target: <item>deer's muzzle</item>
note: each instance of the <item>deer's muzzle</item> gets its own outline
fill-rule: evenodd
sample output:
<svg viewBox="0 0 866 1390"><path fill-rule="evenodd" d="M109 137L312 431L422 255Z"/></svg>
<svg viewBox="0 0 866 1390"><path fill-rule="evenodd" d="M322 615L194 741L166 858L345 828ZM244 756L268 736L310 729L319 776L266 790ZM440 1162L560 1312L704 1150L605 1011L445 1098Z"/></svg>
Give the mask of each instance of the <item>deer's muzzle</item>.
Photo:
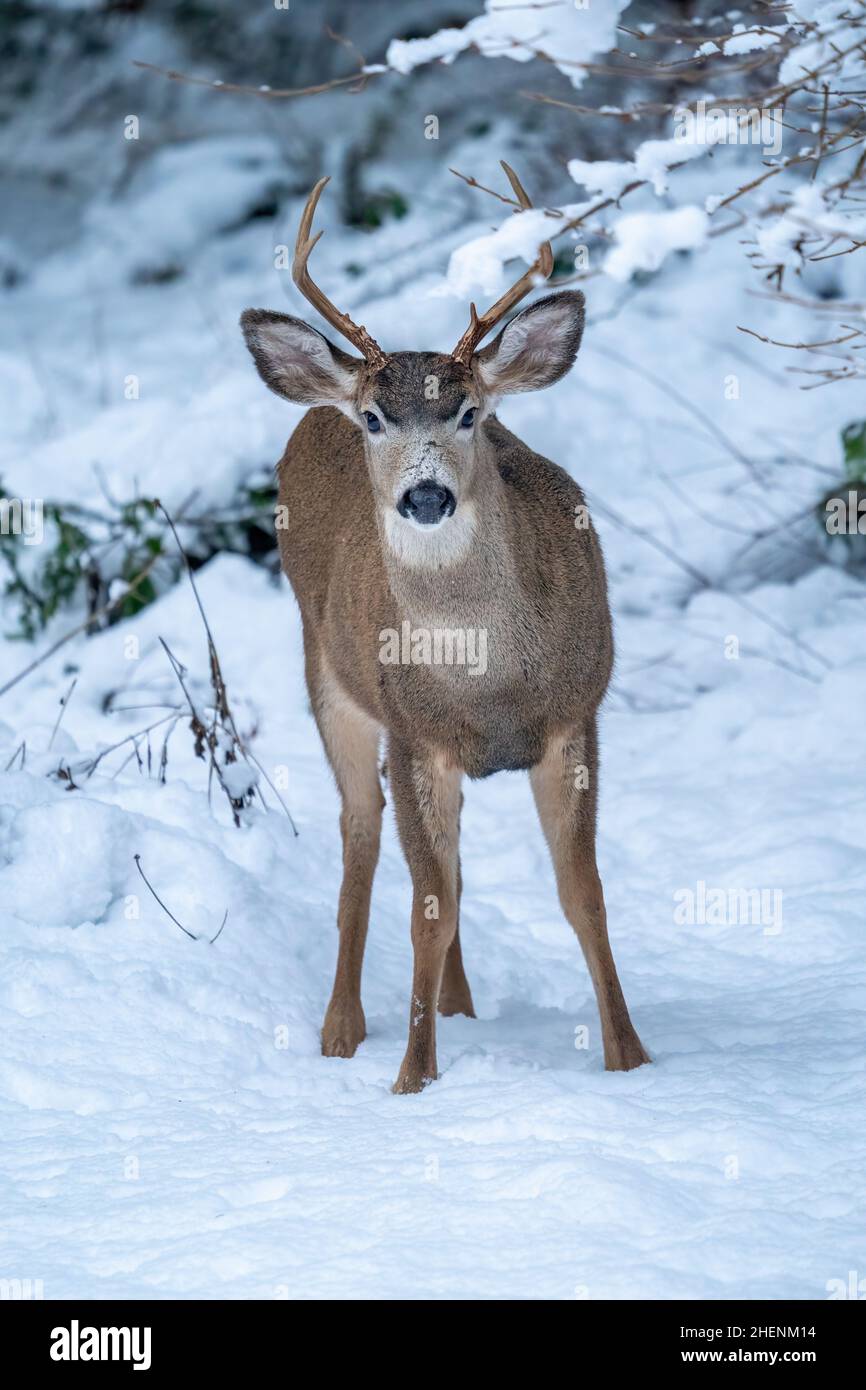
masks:
<svg viewBox="0 0 866 1390"><path fill-rule="evenodd" d="M454 513L456 505L454 494L444 485L431 481L424 481L408 489L397 504L397 509L401 516L420 525L436 525Z"/></svg>

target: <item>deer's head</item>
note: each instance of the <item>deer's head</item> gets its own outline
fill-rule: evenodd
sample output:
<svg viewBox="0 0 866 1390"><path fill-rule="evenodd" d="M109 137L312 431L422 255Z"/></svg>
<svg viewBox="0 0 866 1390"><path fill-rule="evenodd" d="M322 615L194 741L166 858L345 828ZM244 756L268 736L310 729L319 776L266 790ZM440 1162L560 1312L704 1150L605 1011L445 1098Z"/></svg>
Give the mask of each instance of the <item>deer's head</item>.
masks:
<svg viewBox="0 0 866 1390"><path fill-rule="evenodd" d="M536 263L481 317L472 304L470 323L452 353L396 352L387 356L369 334L333 305L311 279L307 267L309 255L322 233L310 235L317 203L327 178L313 188L299 227L292 273L297 287L331 325L361 352L361 358L346 353L301 319L267 310L246 310L241 318L242 330L261 377L274 392L298 404L336 406L356 424L362 433L375 498L389 543L398 554L420 559L426 549L418 532L427 534L441 558L471 537L479 507L485 505L479 484L478 456L483 446L482 424L503 395L543 388L563 377L573 363L582 336L584 298L580 290L548 295L514 317L488 346L478 351L478 344L539 279L552 273L553 257L549 242L542 245ZM532 206L514 172L503 164L521 207Z"/></svg>

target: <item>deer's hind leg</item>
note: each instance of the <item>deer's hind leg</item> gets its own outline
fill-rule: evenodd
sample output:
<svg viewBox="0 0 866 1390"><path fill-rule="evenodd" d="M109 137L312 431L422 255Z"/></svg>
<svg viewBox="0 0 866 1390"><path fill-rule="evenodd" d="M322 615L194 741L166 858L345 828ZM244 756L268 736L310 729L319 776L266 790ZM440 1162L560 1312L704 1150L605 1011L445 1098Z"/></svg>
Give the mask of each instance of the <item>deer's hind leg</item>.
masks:
<svg viewBox="0 0 866 1390"><path fill-rule="evenodd" d="M320 669L309 675L315 715L342 800L340 823L343 847L343 874L338 910L339 949L334 983L322 1030L321 1041L323 1056L351 1057L367 1035L360 988L373 879L378 858L384 801L378 771L379 727L347 695L327 670Z"/></svg>
<svg viewBox="0 0 866 1390"><path fill-rule="evenodd" d="M531 770L530 779L542 826L551 851L562 909L579 940L593 983L600 1015L605 1066L609 1070L630 1070L650 1060L631 1021L615 965L608 936L603 892L596 865L595 840L598 762L596 723L592 717L583 728L576 728L567 735L552 739L541 762Z"/></svg>
<svg viewBox="0 0 866 1390"><path fill-rule="evenodd" d="M475 1012L470 987L465 973L460 942L459 923L459 912L462 893L462 877L458 852L457 867L457 884L456 888L458 921L453 938L446 954L442 980L438 1003L438 1012L444 1016L461 1014L474 1018ZM461 794L460 803L461 810L463 799ZM459 816L457 833L459 838Z"/></svg>

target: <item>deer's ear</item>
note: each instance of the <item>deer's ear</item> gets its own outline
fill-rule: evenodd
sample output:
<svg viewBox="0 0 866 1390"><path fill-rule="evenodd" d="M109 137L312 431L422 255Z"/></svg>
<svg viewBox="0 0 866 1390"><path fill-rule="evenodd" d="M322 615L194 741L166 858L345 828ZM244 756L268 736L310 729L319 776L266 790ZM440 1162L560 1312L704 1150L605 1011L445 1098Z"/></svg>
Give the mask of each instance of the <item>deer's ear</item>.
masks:
<svg viewBox="0 0 866 1390"><path fill-rule="evenodd" d="M310 405L344 405L353 398L358 371L364 363L338 349L316 330L297 318L268 310L248 309L241 315L240 326L261 378L272 391L293 402Z"/></svg>
<svg viewBox="0 0 866 1390"><path fill-rule="evenodd" d="M501 395L544 388L559 380L572 366L580 344L584 323L584 296L581 291L564 291L541 299L514 317L491 344L476 355L475 360L484 385L492 394Z"/></svg>

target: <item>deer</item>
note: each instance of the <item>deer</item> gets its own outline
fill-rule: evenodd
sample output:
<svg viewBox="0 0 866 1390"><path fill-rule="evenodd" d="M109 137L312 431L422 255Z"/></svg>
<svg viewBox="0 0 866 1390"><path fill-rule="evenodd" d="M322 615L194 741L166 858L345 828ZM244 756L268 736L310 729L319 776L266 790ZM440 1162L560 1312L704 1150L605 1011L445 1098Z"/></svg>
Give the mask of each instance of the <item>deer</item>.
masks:
<svg viewBox="0 0 866 1390"><path fill-rule="evenodd" d="M413 964L407 1048L392 1091L416 1094L437 1078L436 1015L476 1017L459 941L461 783L506 770L527 770L564 913L581 946L597 999L605 1069L630 1070L650 1061L632 1024L611 949L595 850L599 765L597 715L613 669L612 627L601 547L579 486L565 469L535 453L500 422L494 412L503 396L552 386L571 369L581 343L585 298L577 288L548 294L511 317L485 347L482 340L554 269L552 248L544 242L532 267L482 315L471 304L469 324L452 352L384 351L366 330L337 308L311 278L307 263L322 233L311 230L326 176L311 191L299 223L291 275L299 292L358 354L347 352L306 321L278 311L246 309L240 327L261 379L278 396L307 407L277 466L280 561L300 606L306 679L312 710L340 796L343 873L337 910L338 962L321 1033L322 1055L350 1059L366 1036L361 977L385 800L379 772L386 776L412 884L411 933ZM416 639L442 632L485 634L485 662L460 660L463 650ZM519 211L533 206L515 172L503 162Z"/></svg>

